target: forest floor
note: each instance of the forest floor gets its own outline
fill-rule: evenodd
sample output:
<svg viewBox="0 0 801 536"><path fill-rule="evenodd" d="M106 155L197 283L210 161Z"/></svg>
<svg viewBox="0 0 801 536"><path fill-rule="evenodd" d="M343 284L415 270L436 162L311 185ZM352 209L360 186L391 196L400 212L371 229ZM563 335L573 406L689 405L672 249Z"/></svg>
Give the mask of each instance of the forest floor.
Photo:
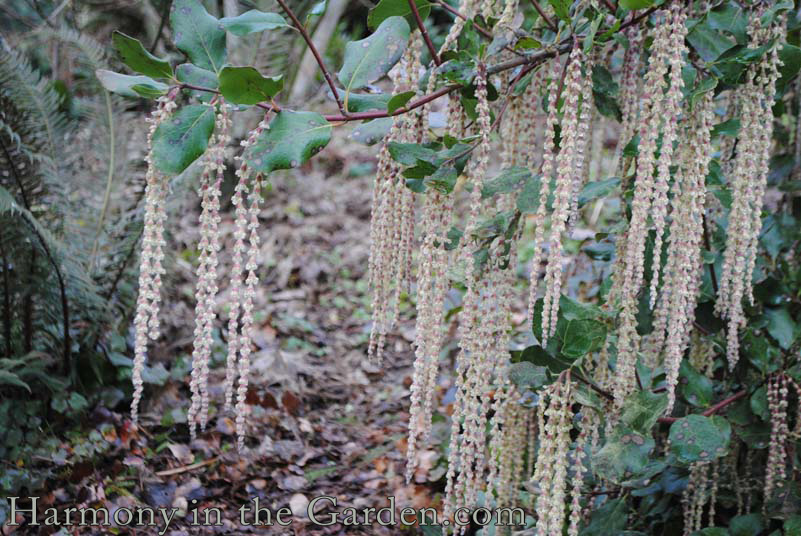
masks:
<svg viewBox="0 0 801 536"><path fill-rule="evenodd" d="M354 151L342 134L313 163L292 173L274 175L261 212L262 261L256 306L258 331L250 381L247 452L237 453L233 415L223 409L226 346L220 340L210 381L213 413L208 429L191 443L184 420L189 397L186 366L192 347L194 277L189 259L197 240L197 203L171 226L176 251L163 312L165 336L151 350L150 361L163 364L170 374L161 386L147 385L139 429L131 426L124 401L113 408L95 406L85 432L94 442L97 454L80 463L65 463L41 496L39 507L106 508L112 515L121 508L179 509L167 527L158 517L155 527L137 527L134 534L244 534L254 532L270 534L415 534L417 527L344 526L342 516L330 527L314 523L306 516L307 504L317 496L335 497L338 504L320 500L317 520L328 521L330 512L388 507L393 496L396 509L438 507L444 483L443 443L447 435L445 419L439 419L430 449L420 453L420 465L410 485L404 479L409 393L412 370L414 326L407 303L401 307L401 321L388 342L384 365L371 364L365 355L370 324L366 271L369 247L369 224L374 158L368 151ZM291 508L291 526L249 527L239 525L240 506L252 506L255 498L274 514L281 508ZM232 244L233 222L229 204L221 222L224 244ZM193 509L197 510L199 523L216 522L215 507L223 514L220 526L191 526ZM98 534L97 528L72 527L66 534ZM220 304L226 301L226 281L221 282ZM225 273L230 256L223 256L220 273ZM14 534L37 533L22 526ZM68 458L76 446L65 441ZM444 379L440 395L446 393L448 379ZM40 534L57 534L42 527ZM231 193L222 193L225 206ZM228 316L222 311L219 326Z"/></svg>

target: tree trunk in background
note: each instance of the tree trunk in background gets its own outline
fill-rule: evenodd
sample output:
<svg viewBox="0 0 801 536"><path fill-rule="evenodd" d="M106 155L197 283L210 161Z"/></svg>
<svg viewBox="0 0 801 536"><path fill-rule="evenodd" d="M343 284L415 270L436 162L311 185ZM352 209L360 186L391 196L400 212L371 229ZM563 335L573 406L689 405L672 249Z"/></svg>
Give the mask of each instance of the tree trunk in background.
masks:
<svg viewBox="0 0 801 536"><path fill-rule="evenodd" d="M348 0L329 0L326 10L312 37L313 43L323 56L325 50L347 5ZM297 102L302 100L308 95L310 88L316 79L318 72L318 67L313 55L310 50L306 49L297 72L290 94L290 102Z"/></svg>

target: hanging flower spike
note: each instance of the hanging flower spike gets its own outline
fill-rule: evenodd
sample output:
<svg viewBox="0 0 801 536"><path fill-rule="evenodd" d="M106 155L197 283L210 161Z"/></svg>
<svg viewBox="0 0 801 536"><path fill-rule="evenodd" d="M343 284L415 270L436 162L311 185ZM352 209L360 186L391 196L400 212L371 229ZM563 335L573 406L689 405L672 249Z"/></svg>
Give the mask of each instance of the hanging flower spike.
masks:
<svg viewBox="0 0 801 536"><path fill-rule="evenodd" d="M541 259L543 254L542 244L545 233L545 223L547 212L547 203L550 192L550 184L554 169L554 163L556 156L554 140L558 116L557 104L559 96L558 91L560 75L560 62L555 58L551 63L551 77L547 87L548 95L548 115L546 121L543 146L540 193L538 209L534 218L535 235L534 240L534 250L530 266L530 279L528 313L529 324L533 326ZM543 331L543 339L540 343L543 347L547 346L548 332ZM535 92L531 106L535 107L540 104ZM543 320L547 317L545 308L543 314Z"/></svg>
<svg viewBox="0 0 801 536"><path fill-rule="evenodd" d="M134 388L131 407L131 418L135 425L138 421L138 411L143 389L142 375L146 362L148 338L158 338L158 321L163 253L163 235L165 219L164 205L166 194L166 178L158 172L153 161L152 146L153 135L160 124L168 118L176 107L175 98L178 92L172 91L167 95L159 98L156 107L148 121L150 125L147 137L147 152L145 159L147 165L145 193L145 211L139 279L139 290L135 317L134 321L135 331L134 363L132 373L132 381Z"/></svg>
<svg viewBox="0 0 801 536"><path fill-rule="evenodd" d="M589 64L586 74L582 74L582 65L586 63L586 57L579 45L575 43L570 55L566 74L560 149L556 158L557 174L549 242L549 254L547 263L545 280L546 292L543 302L542 325L543 347L547 346L547 341L555 332L557 323L562 281L562 235L566 229L574 196L578 194L577 185L583 182L581 175L584 167L584 142L586 138L586 124L589 120L588 113L591 109L588 96L592 93Z"/></svg>
<svg viewBox="0 0 801 536"><path fill-rule="evenodd" d="M784 15L776 17L771 27L762 28L760 19L762 11L756 9L749 24L749 45L754 48L770 44L770 48L760 61L749 66L746 72L746 83L737 89L741 123L731 175L732 197L723 267L719 283L716 312L728 321L727 332L727 357L729 368L733 369L739 359L739 330L745 322L742 300L746 295L752 303L752 276L755 264L759 233L761 229L761 212L769 168L773 121L772 108L781 62L778 55L778 46L786 32Z"/></svg>
<svg viewBox="0 0 801 536"><path fill-rule="evenodd" d="M219 197L225 166L225 152L229 139L230 121L226 104L221 99L215 122L215 132L210 141L210 147L206 154L199 192L202 209L200 220L199 262L197 268L195 322L190 388L192 392L192 400L187 416L191 438L195 437L198 419L203 431L206 427L209 406L208 385L209 365L213 343L213 326L215 317L217 286L217 253L219 249L219 235L218 226L220 219L219 211L220 207Z"/></svg>

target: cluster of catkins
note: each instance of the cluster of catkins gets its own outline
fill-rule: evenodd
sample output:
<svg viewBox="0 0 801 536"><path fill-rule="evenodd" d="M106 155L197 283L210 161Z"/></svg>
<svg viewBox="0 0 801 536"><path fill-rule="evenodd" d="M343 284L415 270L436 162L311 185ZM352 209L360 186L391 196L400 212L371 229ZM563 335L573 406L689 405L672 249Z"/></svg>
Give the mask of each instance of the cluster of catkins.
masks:
<svg viewBox="0 0 801 536"><path fill-rule="evenodd" d="M542 247L541 241L545 234L545 219L550 188L551 178L556 171L553 206L550 216L550 229L545 280L546 292L543 301L541 344L545 347L556 328L561 291L563 268L562 234L566 231L568 222L574 220L578 204L577 199L585 180L585 158L587 150L588 132L592 110L592 91L591 66L581 47L575 42L566 67L560 149L557 154L552 134L558 122L558 77L552 77L551 82L541 177L540 202L535 222L535 250L531 266L531 283L529 309L529 318L533 323L537 284L539 276ZM554 75L556 71L557 62L554 62Z"/></svg>
<svg viewBox="0 0 801 536"><path fill-rule="evenodd" d="M393 142L416 142L421 128L419 114L411 113L396 117L390 132L384 139L378 158L376 180L373 196L370 235L369 278L368 283L373 288L372 323L367 356L380 362L382 358L387 334L393 327L397 320L402 291L408 291L410 286L415 219L413 194L406 186L399 164L392 159L388 145ZM396 92L412 91L417 88L420 64L420 51L419 40L412 36L412 41L398 65L390 73Z"/></svg>
<svg viewBox="0 0 801 536"><path fill-rule="evenodd" d="M215 132L212 137L209 149L204 156L204 167L201 175L199 193L201 200L199 259L197 270L194 344L192 358L192 369L190 387L192 394L191 404L187 416L191 435L195 435L198 420L202 429L206 428L209 407L208 382L208 375L213 343L213 327L216 316L215 311L217 290L217 253L220 248L218 227L220 220L220 190L224 176L225 164L225 153L229 140L230 120L228 106L221 100L215 122Z"/></svg>
<svg viewBox="0 0 801 536"><path fill-rule="evenodd" d="M649 220L653 222L656 234L654 267L660 264L662 236L665 232L671 167L674 163L674 143L677 139L683 81L681 74L686 30L684 13L679 3L674 3L669 10L661 10L658 16L663 21L654 27L653 40L642 92L643 96L639 119L639 132L640 138L630 222L620 250L622 254L616 265L613 296L621 302L617 344L618 352L614 391L616 404L620 406L635 386L635 366L641 340L636 330L638 297L644 278L646 240L649 228ZM656 297L656 289L659 273L655 267L653 274L651 301L652 308ZM657 160L657 142L661 132L662 141Z"/></svg>
<svg viewBox="0 0 801 536"><path fill-rule="evenodd" d="M709 462L697 462L691 465L687 486L682 495L682 501L684 525L684 536L689 536L704 528L703 520L704 510L707 506L707 526L714 526L715 509L720 477L720 460L716 460Z"/></svg>
<svg viewBox="0 0 801 536"><path fill-rule="evenodd" d="M536 530L537 536L549 536L562 533L566 518L565 504L569 505L568 536L577 536L582 516L582 508L580 502L582 486L586 469L584 462L588 438L594 433L590 429L596 421L589 419L582 425L571 457L570 453L571 439L570 433L573 428L573 405L572 388L569 375L564 373L560 379L540 392L537 410L537 420L540 433L540 442L532 482L539 488L534 509L538 515ZM569 472L568 468L572 469L572 478Z"/></svg>
<svg viewBox="0 0 801 536"><path fill-rule="evenodd" d="M214 341L213 337L217 292L220 209L220 191L225 169L226 149L230 139L230 107L218 96L208 104L216 108L214 129L206 152L203 157L199 191L201 202L199 253L196 288L195 326L190 387L192 398L187 416L191 437L196 436L198 424L204 431L208 421L209 407L208 377ZM231 201L236 208L235 241L229 290L231 303L227 336L228 346L225 398L226 407L231 408L236 381L236 427L239 449L244 447L246 403L253 325L253 299L258 281L256 273L260 242L258 217L261 200L261 175L254 177L243 157L239 156L238 183ZM142 373L145 365L148 335L152 340L159 336L159 312L161 277L163 273L165 206L167 179L155 169L151 147L154 133L176 107L174 91L158 100L158 105L149 121L145 208L145 225L140 263L139 292L135 322L135 355L133 373L134 394L132 405L132 418L136 423L143 386ZM266 116L241 144L246 149L252 145L268 125Z"/></svg>
<svg viewBox="0 0 801 536"><path fill-rule="evenodd" d="M148 121L150 125L147 136L148 151L145 157L147 165L145 192L145 211L139 279L139 291L134 322L136 332L132 378L134 389L131 410L133 423L137 423L139 405L143 389L143 375L147 354L148 338L156 340L159 336L159 313L161 297L161 277L164 272L162 264L164 257L164 227L166 216L164 205L168 186L166 177L159 173L154 164L152 148L152 140L157 128L170 117L171 113L178 106L175 102L176 92L172 92L167 95L159 98L156 107Z"/></svg>
<svg viewBox="0 0 801 536"><path fill-rule="evenodd" d="M715 311L728 321L727 357L730 368L735 366L739 358L739 330L745 323L742 301L746 296L753 305L752 276L756 261L758 239L761 228L761 211L768 177L773 124L772 106L781 63L778 53L779 44L783 39L786 30L784 16L776 17L770 26L763 27L759 10L749 23L750 47L755 48L762 46L770 46L768 50L760 61L750 65L746 73L746 82L738 87L735 102L738 107L741 122L730 180L732 191L732 203L728 221L727 238L722 273L720 279Z"/></svg>

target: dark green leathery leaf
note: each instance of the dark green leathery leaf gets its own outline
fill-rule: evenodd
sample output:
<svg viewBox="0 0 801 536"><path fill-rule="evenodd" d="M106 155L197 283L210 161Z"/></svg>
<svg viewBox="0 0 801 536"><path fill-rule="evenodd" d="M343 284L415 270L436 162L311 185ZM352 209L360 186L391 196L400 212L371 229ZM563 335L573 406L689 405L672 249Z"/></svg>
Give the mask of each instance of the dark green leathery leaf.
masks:
<svg viewBox="0 0 801 536"><path fill-rule="evenodd" d="M219 89L224 98L230 102L237 104L254 105L271 99L283 89L283 76L271 77L262 76L254 67L234 67L226 66L219 73Z"/></svg>
<svg viewBox="0 0 801 536"><path fill-rule="evenodd" d="M173 31L173 39L177 47L186 54L192 63L201 68L217 72L222 68L226 57L226 33L220 21L209 14L198 0L174 0L170 11L170 24Z"/></svg>
<svg viewBox="0 0 801 536"><path fill-rule="evenodd" d="M286 20L280 15L276 13L265 12L254 9L234 17L225 17L220 20L222 27L229 32L237 36L244 36L252 33L281 28L286 28L290 27Z"/></svg>
<svg viewBox="0 0 801 536"><path fill-rule="evenodd" d="M134 71L143 75L155 78L171 78L173 74L170 64L165 60L156 57L146 50L140 41L121 32L115 31L112 35L112 39L113 45L121 60Z"/></svg>
<svg viewBox="0 0 801 536"><path fill-rule="evenodd" d="M392 16L401 16L406 18L407 22L411 25L416 24L408 0L380 0L375 7L370 10L367 19L367 24L370 29L374 29L380 25L383 21ZM430 13L432 4L424 0L415 0L416 7L422 20L425 20Z"/></svg>
<svg viewBox="0 0 801 536"><path fill-rule="evenodd" d="M339 79L347 90L359 89L377 80L386 74L401 57L406 48L410 32L410 26L403 17L393 16L383 21L373 34L364 39L347 43L345 53L343 65L338 74Z"/></svg>
<svg viewBox="0 0 801 536"><path fill-rule="evenodd" d="M669 435L671 452L675 455L678 461L686 464L701 461L708 461L722 456L727 453L731 434L731 426L725 419L719 416L707 417L701 415L693 414L677 420L671 426Z"/></svg>
<svg viewBox="0 0 801 536"><path fill-rule="evenodd" d="M156 167L164 172L177 174L181 172L205 152L210 137L214 127L215 117L214 109L210 106L204 105L189 105L180 109L158 127L153 136L153 156Z"/></svg>
<svg viewBox="0 0 801 536"><path fill-rule="evenodd" d="M312 112L298 112L285 110L278 113L252 146L248 147L244 154L244 159L255 172L268 173L275 170L295 168L303 164L325 147L331 138L332 127L322 115Z"/></svg>

